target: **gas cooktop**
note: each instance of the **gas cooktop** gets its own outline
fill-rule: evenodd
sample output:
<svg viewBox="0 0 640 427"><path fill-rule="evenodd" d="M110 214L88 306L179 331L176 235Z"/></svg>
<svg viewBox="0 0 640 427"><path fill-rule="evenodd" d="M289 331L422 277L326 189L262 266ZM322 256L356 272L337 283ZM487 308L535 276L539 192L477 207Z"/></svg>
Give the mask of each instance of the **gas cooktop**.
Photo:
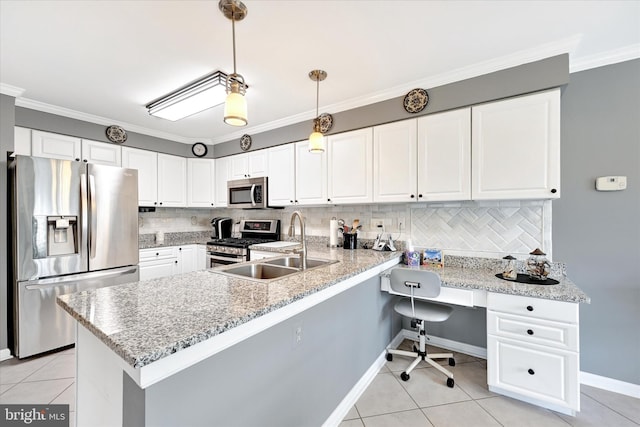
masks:
<svg viewBox="0 0 640 427"><path fill-rule="evenodd" d="M208 245L226 246L233 247L237 247L244 248L256 244L268 243L271 242L276 241L276 239L262 238L225 238L221 239L215 239L207 242Z"/></svg>

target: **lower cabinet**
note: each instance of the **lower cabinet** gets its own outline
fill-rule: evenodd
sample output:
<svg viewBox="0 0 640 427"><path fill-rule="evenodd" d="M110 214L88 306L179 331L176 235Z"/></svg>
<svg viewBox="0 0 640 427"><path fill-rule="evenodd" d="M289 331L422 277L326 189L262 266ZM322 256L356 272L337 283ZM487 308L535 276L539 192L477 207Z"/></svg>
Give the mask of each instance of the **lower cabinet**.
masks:
<svg viewBox="0 0 640 427"><path fill-rule="evenodd" d="M509 295L488 293L487 302L487 379L490 390L494 391L571 415L580 410L579 387L579 352L578 303L572 303Z"/></svg>
<svg viewBox="0 0 640 427"><path fill-rule="evenodd" d="M158 248L141 249L139 255L139 264L140 280L145 280L186 273L206 268L206 254L200 254L198 250L201 246L205 252L207 248L203 245L194 245L171 246Z"/></svg>

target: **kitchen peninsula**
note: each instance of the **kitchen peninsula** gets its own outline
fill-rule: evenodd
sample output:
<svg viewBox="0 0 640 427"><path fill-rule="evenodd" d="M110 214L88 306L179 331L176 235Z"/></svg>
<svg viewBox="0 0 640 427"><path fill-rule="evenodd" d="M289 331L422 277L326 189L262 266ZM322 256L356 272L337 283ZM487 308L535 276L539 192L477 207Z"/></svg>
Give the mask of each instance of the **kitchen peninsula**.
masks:
<svg viewBox="0 0 640 427"><path fill-rule="evenodd" d="M401 253L311 247L309 256L335 260L339 262L266 283L236 278L205 271L107 288L60 297L58 303L78 321L77 348L77 425L185 425L266 426L320 425L331 420L337 422L334 411L373 369L375 374L385 349L401 330L400 320L393 313L393 296L381 290L381 275L399 262ZM487 265L474 268L445 267L442 284L448 288L485 294L470 305L486 306L486 294L574 305L589 299L565 277L557 287L518 286L491 276Z"/></svg>

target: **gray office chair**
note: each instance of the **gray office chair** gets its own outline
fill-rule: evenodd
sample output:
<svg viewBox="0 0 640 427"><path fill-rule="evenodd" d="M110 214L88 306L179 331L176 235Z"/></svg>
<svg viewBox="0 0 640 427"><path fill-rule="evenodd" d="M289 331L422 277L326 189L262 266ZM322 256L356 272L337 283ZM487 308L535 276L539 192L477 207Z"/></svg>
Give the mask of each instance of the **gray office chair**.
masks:
<svg viewBox="0 0 640 427"><path fill-rule="evenodd" d="M452 373L433 360L447 358L450 366L455 366L455 361L452 353L426 354L426 336L424 322L439 322L447 320L454 309L448 306L421 300L420 297L434 298L440 294L441 283L440 276L434 272L423 270L404 268L399 267L391 270L390 285L393 292L404 296L395 305L394 309L398 314L411 319L411 326L418 329L419 337L419 349L414 344L412 352L388 348L386 357L388 361L392 361L394 354L415 358L409 366L401 375L402 381L409 381L410 372L423 360L447 376L447 386L451 388L455 386Z"/></svg>

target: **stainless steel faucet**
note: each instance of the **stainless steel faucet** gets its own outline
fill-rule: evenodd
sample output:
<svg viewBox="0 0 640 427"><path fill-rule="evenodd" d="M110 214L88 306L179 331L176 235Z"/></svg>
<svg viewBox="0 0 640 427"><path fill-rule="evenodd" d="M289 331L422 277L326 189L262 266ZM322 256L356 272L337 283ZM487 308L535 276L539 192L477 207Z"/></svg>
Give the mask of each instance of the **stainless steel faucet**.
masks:
<svg viewBox="0 0 640 427"><path fill-rule="evenodd" d="M300 256L300 261L301 269L304 270L307 268L307 252L306 239L305 224L305 220L303 216L300 211L294 211L291 216L290 224L288 233L289 237L295 237L295 217L297 216L300 222L301 231L302 249L297 251Z"/></svg>

